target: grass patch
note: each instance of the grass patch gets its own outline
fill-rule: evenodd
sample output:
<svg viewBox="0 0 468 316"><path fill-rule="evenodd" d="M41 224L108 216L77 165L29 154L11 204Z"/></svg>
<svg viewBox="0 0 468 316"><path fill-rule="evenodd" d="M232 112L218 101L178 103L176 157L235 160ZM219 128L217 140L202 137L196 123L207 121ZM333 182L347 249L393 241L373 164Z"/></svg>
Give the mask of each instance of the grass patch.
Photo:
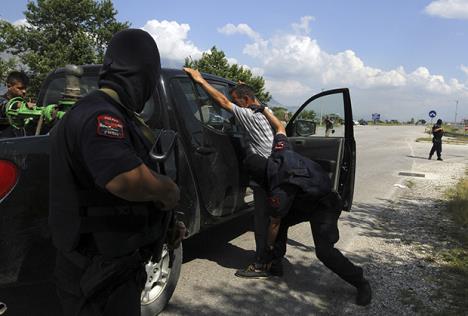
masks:
<svg viewBox="0 0 468 316"><path fill-rule="evenodd" d="M446 191L446 196L449 200L447 204L447 208L450 213L453 214L455 221L460 225L462 229L468 227L468 176L459 181L455 187L451 188ZM468 232L464 237L468 237Z"/></svg>
<svg viewBox="0 0 468 316"><path fill-rule="evenodd" d="M406 186L411 189L415 186L415 182L412 180L406 180L405 183Z"/></svg>
<svg viewBox="0 0 468 316"><path fill-rule="evenodd" d="M421 138L417 138L416 141L417 142L422 142L420 141L426 142L430 142L432 141L432 137L419 137Z"/></svg>
<svg viewBox="0 0 468 316"><path fill-rule="evenodd" d="M447 205L447 211L452 215L457 226L454 236L459 242L459 246L445 250L439 254L447 264L445 268L447 273L444 281L446 293L450 302L448 310L444 311L450 314L462 314L468 310L468 218L468 176L458 182L454 187L447 190L446 195L449 199ZM465 176L468 172L466 168Z"/></svg>

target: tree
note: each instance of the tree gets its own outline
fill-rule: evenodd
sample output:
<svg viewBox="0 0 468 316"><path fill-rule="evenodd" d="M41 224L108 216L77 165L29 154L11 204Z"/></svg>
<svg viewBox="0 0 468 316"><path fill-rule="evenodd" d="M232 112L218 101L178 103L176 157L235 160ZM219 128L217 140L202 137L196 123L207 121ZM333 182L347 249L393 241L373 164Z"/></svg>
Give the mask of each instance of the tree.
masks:
<svg viewBox="0 0 468 316"><path fill-rule="evenodd" d="M0 85L4 84L6 80L6 78L10 72L18 69L17 65L18 63L17 59L13 57L11 58L0 59ZM18 70L22 70L21 68Z"/></svg>
<svg viewBox="0 0 468 316"><path fill-rule="evenodd" d="M86 64L102 62L106 44L115 32L130 27L128 22L121 23L116 21L115 16L117 12L114 8L111 0L96 1L92 0L39 0L27 2L27 9L24 13L26 18L26 24L16 26L4 20L0 21L0 52L5 52L18 57L20 61L28 70L31 76L29 95L35 95L38 91L43 80L48 73L58 67L62 67L68 64Z"/></svg>
<svg viewBox="0 0 468 316"><path fill-rule="evenodd" d="M288 110L287 108L281 107L272 107L271 109L273 113L278 119L286 122L290 119L292 115Z"/></svg>
<svg viewBox="0 0 468 316"><path fill-rule="evenodd" d="M196 69L200 71L223 77L236 82L241 81L253 88L260 102L269 102L271 98L270 92L265 91L265 80L260 76L254 76L250 70L236 64L230 65L223 51L218 50L214 45L209 52L205 52L199 60L193 60L190 58L186 58L184 67L188 67Z"/></svg>
<svg viewBox="0 0 468 316"><path fill-rule="evenodd" d="M303 110L299 115L299 116L301 119L312 120L316 117L316 113L312 110Z"/></svg>

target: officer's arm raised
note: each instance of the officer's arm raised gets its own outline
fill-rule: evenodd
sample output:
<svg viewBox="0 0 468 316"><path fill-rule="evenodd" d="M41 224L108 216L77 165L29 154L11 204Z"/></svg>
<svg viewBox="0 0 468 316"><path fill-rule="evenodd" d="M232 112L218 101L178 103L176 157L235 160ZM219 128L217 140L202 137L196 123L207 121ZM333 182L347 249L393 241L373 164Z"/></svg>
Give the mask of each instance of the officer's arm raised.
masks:
<svg viewBox="0 0 468 316"><path fill-rule="evenodd" d="M108 191L117 196L126 200L133 201L158 201L162 203L165 209L170 209L176 206L179 200L180 194L178 187L169 177L155 173L144 164L142 164L137 167L129 171L120 174L115 177L106 184L105 187Z"/></svg>

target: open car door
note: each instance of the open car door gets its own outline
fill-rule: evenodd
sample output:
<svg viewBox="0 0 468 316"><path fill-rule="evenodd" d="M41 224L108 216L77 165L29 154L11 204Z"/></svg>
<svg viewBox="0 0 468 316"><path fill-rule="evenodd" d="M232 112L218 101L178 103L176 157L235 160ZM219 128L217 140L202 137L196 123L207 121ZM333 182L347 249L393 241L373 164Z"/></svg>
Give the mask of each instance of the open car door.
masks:
<svg viewBox="0 0 468 316"><path fill-rule="evenodd" d="M344 210L349 211L352 204L356 162L351 101L348 88L324 91L308 99L293 116L286 127L288 137L295 151L319 163L328 172L333 184L333 188L340 194L344 201Z"/></svg>

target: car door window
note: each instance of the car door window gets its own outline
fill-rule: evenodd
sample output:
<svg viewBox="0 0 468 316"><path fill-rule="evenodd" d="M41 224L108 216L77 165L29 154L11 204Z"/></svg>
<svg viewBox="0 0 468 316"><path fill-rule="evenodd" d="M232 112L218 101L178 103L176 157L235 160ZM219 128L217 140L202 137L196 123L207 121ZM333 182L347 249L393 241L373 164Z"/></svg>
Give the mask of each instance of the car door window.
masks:
<svg viewBox="0 0 468 316"><path fill-rule="evenodd" d="M344 102L342 94L330 94L312 101L305 107L295 120L295 131L297 136L318 137L343 137L345 129L344 120Z"/></svg>
<svg viewBox="0 0 468 316"><path fill-rule="evenodd" d="M224 130L231 129L232 121L232 114L225 110L210 97L201 87L202 86L197 85L197 92L199 100L199 110L196 114L196 117L206 125L218 130ZM210 83L212 86L222 93L227 96L227 86L219 84L214 83Z"/></svg>

